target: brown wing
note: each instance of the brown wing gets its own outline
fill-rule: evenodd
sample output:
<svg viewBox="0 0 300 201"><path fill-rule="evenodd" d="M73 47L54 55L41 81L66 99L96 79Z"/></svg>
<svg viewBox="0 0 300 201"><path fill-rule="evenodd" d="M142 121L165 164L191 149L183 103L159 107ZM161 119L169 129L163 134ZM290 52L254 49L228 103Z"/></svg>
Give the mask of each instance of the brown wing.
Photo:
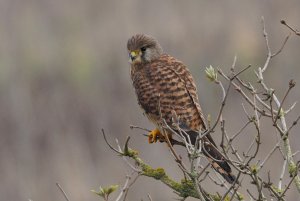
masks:
<svg viewBox="0 0 300 201"><path fill-rule="evenodd" d="M157 90L155 95L160 94L157 100L157 104L159 98L159 104L155 109L155 114L159 114L161 111L162 119L163 117L170 126L172 122L172 111L175 111L181 122L185 124L190 130L198 131L205 128L197 95L196 88L191 75L187 68L179 61L172 57L167 55L162 55L159 59L146 66L149 68L145 68L147 77L153 86Z"/></svg>
<svg viewBox="0 0 300 201"><path fill-rule="evenodd" d="M144 110L149 119L157 125L163 125L162 120L163 118L170 127L172 124L173 111L175 111L181 124L188 132L194 144L199 131L206 129L203 116L201 110L198 99L196 87L191 74L183 63L168 55L162 55L159 59L141 66L136 66L131 73L133 84L135 87L139 103ZM231 169L220 153L216 148L216 145L210 135L209 134L204 140L204 153L210 160L214 169L220 173L227 181L231 183L234 181L234 177L231 173Z"/></svg>

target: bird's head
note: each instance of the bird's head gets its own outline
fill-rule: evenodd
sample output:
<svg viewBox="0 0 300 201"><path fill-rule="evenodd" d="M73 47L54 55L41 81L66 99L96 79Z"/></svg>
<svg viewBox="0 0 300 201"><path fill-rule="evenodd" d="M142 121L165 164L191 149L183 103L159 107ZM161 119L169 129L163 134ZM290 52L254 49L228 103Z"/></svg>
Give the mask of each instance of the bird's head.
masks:
<svg viewBox="0 0 300 201"><path fill-rule="evenodd" d="M159 58L163 51L156 39L148 35L142 34L136 34L129 39L127 43L127 47L129 56L129 62L132 64L145 63L150 62L158 58Z"/></svg>

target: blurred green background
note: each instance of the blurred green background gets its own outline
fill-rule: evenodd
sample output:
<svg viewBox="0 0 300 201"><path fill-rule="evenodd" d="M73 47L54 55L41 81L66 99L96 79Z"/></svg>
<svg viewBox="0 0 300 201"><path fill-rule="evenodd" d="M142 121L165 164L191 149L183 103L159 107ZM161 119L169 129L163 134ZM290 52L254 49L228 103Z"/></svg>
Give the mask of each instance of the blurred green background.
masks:
<svg viewBox="0 0 300 201"><path fill-rule="evenodd" d="M205 114L211 114L215 119L220 103L220 92L218 87L210 83L205 77L204 70L206 66L220 67L228 73L235 54L237 57L237 68L241 69L250 63L255 67L262 66L266 58L266 46L262 35L261 16L265 17L271 47L274 51L278 49L289 30L280 24L281 18L300 29L300 0L283 1L279 0L227 1L202 1L198 0L184 1L173 0L159 1L129 0L125 1L111 0L0 0L0 193L0 199L9 201L24 200L42 201L64 200L54 183L59 182L72 201L87 200L100 200L89 190L112 184L123 184L126 176L130 171L125 163L106 146L99 130L104 127L112 143L117 137L122 144L128 134L132 137L131 145L140 152L141 157L155 167L164 167L174 178L181 179L181 174L166 147L161 144L149 145L142 135L142 131L130 130L129 125L133 124L149 128L154 128L143 115L137 103L130 79L126 46L127 38L136 33L147 33L157 38L166 52L183 61L190 69L197 83L202 107ZM271 62L265 78L270 87L274 88L281 99L288 86L288 80L293 79L300 84L299 56L300 48L300 38L292 35L283 52ZM177 197L168 188L156 181L142 177L134 186L129 195L129 200L146 200L148 192L154 200L170 200ZM237 131L247 120L243 114L239 95L232 91L223 117L227 120L228 133ZM271 122L266 121L262 139L264 143L259 156L265 156L275 143L275 134ZM271 169L272 176L277 182L281 168L275 157L266 164L266 169ZM250 128L236 146L243 149L253 134ZM300 91L298 86L287 100L286 105L300 99ZM299 148L300 142L298 133L296 128L291 138L293 149ZM287 200L295 200L299 198L293 186ZM242 77L251 81L256 81L251 70ZM295 118L300 111L298 107L288 116L288 120ZM216 132L214 137L218 142L221 132ZM213 184L206 184L210 187L215 188Z"/></svg>

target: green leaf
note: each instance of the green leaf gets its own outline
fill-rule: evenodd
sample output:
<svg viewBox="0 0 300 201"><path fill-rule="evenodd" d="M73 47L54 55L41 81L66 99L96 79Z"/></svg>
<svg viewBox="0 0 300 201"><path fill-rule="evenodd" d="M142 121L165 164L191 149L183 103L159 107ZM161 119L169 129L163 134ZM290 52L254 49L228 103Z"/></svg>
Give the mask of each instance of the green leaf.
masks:
<svg viewBox="0 0 300 201"><path fill-rule="evenodd" d="M104 198L105 196L105 191L104 190L100 185L99 190L99 191L92 190L90 191L96 194L99 195L99 196Z"/></svg>
<svg viewBox="0 0 300 201"><path fill-rule="evenodd" d="M106 201L108 197L111 193L112 193L117 190L119 186L117 185L110 185L109 187L103 188L101 186L99 187L99 191L92 190L90 191L105 199Z"/></svg>
<svg viewBox="0 0 300 201"><path fill-rule="evenodd" d="M213 82L217 80L217 73L215 69L210 65L208 68L207 66L205 72L208 79Z"/></svg>
<svg viewBox="0 0 300 201"><path fill-rule="evenodd" d="M109 187L104 189L104 192L108 195L117 190L119 186L117 185L113 185L109 186Z"/></svg>

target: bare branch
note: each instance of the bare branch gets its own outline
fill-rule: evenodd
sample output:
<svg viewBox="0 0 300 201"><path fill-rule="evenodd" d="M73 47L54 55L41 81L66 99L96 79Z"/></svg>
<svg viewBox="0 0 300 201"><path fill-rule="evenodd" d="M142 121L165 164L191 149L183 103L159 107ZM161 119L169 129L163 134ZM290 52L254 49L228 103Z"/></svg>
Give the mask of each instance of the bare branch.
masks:
<svg viewBox="0 0 300 201"><path fill-rule="evenodd" d="M287 36L286 37L283 42L282 45L276 53L272 54L269 44L268 35L266 31L264 19L264 17L262 17L263 31L263 35L265 39L267 48L268 54L266 61L263 68L262 69L262 73L264 73L269 65L270 60L274 57L278 55L280 53L281 53L290 36L290 34Z"/></svg>
<svg viewBox="0 0 300 201"><path fill-rule="evenodd" d="M128 187L125 188L125 192L123 201L125 201L127 197L127 195L129 191L132 186L137 180L141 174L139 172L137 175L128 186Z"/></svg>
<svg viewBox="0 0 300 201"><path fill-rule="evenodd" d="M175 160L181 168L183 171L184 172L188 171L187 170L187 169L183 162L174 149L170 141L168 134L165 131L163 134L166 140L168 147L170 150L172 154L175 158ZM163 120L165 125L169 127L170 128L164 119Z"/></svg>
<svg viewBox="0 0 300 201"><path fill-rule="evenodd" d="M278 142L268 154L265 158L261 163L259 166L259 170L260 168L261 170L264 165L276 150L277 148L278 150L280 146L280 142Z"/></svg>
<svg viewBox="0 0 300 201"><path fill-rule="evenodd" d="M287 114L291 111L293 110L297 103L297 102L298 101L294 102L290 108L283 112L285 112L285 114Z"/></svg>
<svg viewBox="0 0 300 201"><path fill-rule="evenodd" d="M129 125L130 129L139 129L147 132L151 132L151 130L138 126L134 125L130 125L130 127Z"/></svg>
<svg viewBox="0 0 300 201"><path fill-rule="evenodd" d="M274 125L280 133L282 138L285 156L286 157L290 173L294 168L295 166L295 163L293 159L292 154L291 148L288 137L288 130L286 124L286 120L284 116L285 115L280 115L281 129L275 121ZM266 61L263 69L259 68L258 70L259 70L258 76L259 78L259 82L266 91L267 92L271 90L266 86L264 82L263 75L264 70L266 69L272 56L268 43L268 39L266 33L265 27L264 24L264 20L263 22L263 30L268 50L268 57ZM278 108L280 108L282 104L278 99L274 92L273 91L272 98ZM300 194L300 180L299 176L295 176L294 182L297 189ZM290 85L294 86L294 83L290 83ZM272 118L274 117L272 114Z"/></svg>
<svg viewBox="0 0 300 201"><path fill-rule="evenodd" d="M232 82L232 84L235 88L237 92L238 91L242 96L250 105L254 107L254 104L246 94L241 88L239 85L234 82ZM267 113L265 113L267 112L259 108L256 108L260 114L264 115L262 116L266 116L270 117L271 115ZM230 80L230 78L226 75L225 74L221 69L220 71L218 71L225 79Z"/></svg>
<svg viewBox="0 0 300 201"><path fill-rule="evenodd" d="M280 189L281 191L282 187L282 182L286 167L287 163L287 161L285 158L284 161L282 169L279 180L278 185L278 189Z"/></svg>
<svg viewBox="0 0 300 201"><path fill-rule="evenodd" d="M288 129L286 133L287 133L288 136L290 132L290 131L293 127L297 125L298 121L300 120L300 116L299 115L295 121L294 120L292 124Z"/></svg>
<svg viewBox="0 0 300 201"><path fill-rule="evenodd" d="M295 87L295 83L294 80L290 80L289 85L289 87L284 96L283 100L282 100L278 109L278 111L274 121L276 123L277 121L280 117L280 115L285 115L280 113L282 113L282 112L281 110L285 100L286 100L287 97L291 90L291 89Z"/></svg>
<svg viewBox="0 0 300 201"><path fill-rule="evenodd" d="M147 196L149 199L149 201L152 201L152 199L150 195L151 194L147 194Z"/></svg>
<svg viewBox="0 0 300 201"><path fill-rule="evenodd" d="M233 63L230 70L231 70L232 73L234 73L234 71L237 59L237 57L235 54L234 58Z"/></svg>
<svg viewBox="0 0 300 201"><path fill-rule="evenodd" d="M267 49L268 52L266 61L263 68L262 67L262 72L266 71L266 70L268 66L272 55L271 50L269 44L268 35L266 31L264 19L264 17L262 17L263 33L264 38L265 38Z"/></svg>
<svg viewBox="0 0 300 201"><path fill-rule="evenodd" d="M291 34L290 34L288 35L287 35L282 44L282 45L276 53L272 54L271 58L272 57L274 57L281 53L281 52L286 44L288 40L289 39Z"/></svg>
<svg viewBox="0 0 300 201"><path fill-rule="evenodd" d="M229 142L231 142L244 131L244 129L252 122L248 120L246 124L244 124L244 126L235 134L231 137L230 136Z"/></svg>
<svg viewBox="0 0 300 201"><path fill-rule="evenodd" d="M237 73L232 76L231 79L233 80L234 79L247 70L251 67L253 66L250 64L249 65Z"/></svg>
<svg viewBox="0 0 300 201"><path fill-rule="evenodd" d="M121 156L137 176L132 182L131 176L127 176L123 188L116 201L126 200L129 189L140 175L150 177L160 181L169 187L184 200L188 197L194 197L202 201L221 200L242 200L244 199L238 191L247 191L250 200L266 200L266 193L278 200L283 201L291 184L294 182L299 193L300 191L300 179L298 175L299 163L295 163L293 158L299 151L292 150L289 141L289 133L300 119L300 115L291 123L287 121L285 115L292 111L296 104L295 102L288 110L284 111L287 98L295 84L292 80L281 101L277 96L274 89L270 88L264 78L265 73L270 66L272 59L281 53L286 45L291 34L287 35L284 39L279 49L273 53L269 42L269 38L263 16L262 18L262 30L267 52L266 58L261 67L258 67L251 73L258 78L258 82L255 83L240 79L240 75L250 69L251 65L244 67L240 70L236 70L237 56L234 57L230 72L225 74L222 69L210 67L206 69L206 74L210 80L219 85L222 95L215 122L208 120L209 123L206 131L199 131L195 144L193 144L188 131L184 130L180 127L180 116L172 113L172 124L168 124L163 118L159 106L161 133L166 144L176 163L183 173L183 178L180 183L172 180L165 172L162 168L155 169L145 163L138 156L138 152L129 148L129 137L126 139L125 146L121 146L116 138L116 146L112 146L107 140L103 128L102 132L104 139L109 148ZM226 129L230 130L225 125L225 121L223 112L232 87L233 87L249 105L246 107L242 104L243 109L248 119L247 122L242 123L234 133L229 135ZM258 158L258 153L263 145L261 145L262 132L265 125L265 120L270 120L276 130L273 135L277 140L263 158ZM282 169L276 175L280 174L279 179L277 176L275 181L268 170L268 178L261 177L262 169L266 167L266 163L271 160L275 155L278 150L282 156L279 157L283 164ZM218 125L220 126L222 139L220 146L223 149L218 149L214 143L211 144L222 158L222 160L216 158L216 153L209 152L207 146L203 146L206 137L214 132ZM230 185L218 174L214 171L212 172L208 170L210 164L203 160L204 156L204 152L206 157L211 159L218 163L223 171L228 172L233 170L236 180ZM203 181L209 179L215 184L221 187L226 191L221 194L212 195L203 190ZM241 150L235 149L236 140L244 137L243 132L248 129L252 131L251 139L248 143L249 147L245 147ZM179 155L174 145L180 145L185 148L187 155L187 161ZM138 126L130 125L130 129L139 129L150 133L150 130ZM286 186L282 185L289 172L291 178ZM244 181L242 188L241 181L245 178L250 179L251 183L247 183L249 180ZM291 28L284 22L281 23L284 24L297 34L299 32ZM218 73L225 79L221 81L217 77ZM253 184L255 188L250 188L249 184ZM228 163L226 166L221 163L225 161ZM152 201L152 198L148 194L148 199ZM175 136L176 140L170 135Z"/></svg>
<svg viewBox="0 0 300 201"><path fill-rule="evenodd" d="M58 182L57 184L56 182L56 185L63 195L66 201L70 201L67 195Z"/></svg>
<svg viewBox="0 0 300 201"><path fill-rule="evenodd" d="M281 22L280 20L281 24L285 25L287 27L293 32L297 35L300 36L300 32L296 29L295 29L289 25L287 24L285 20L281 20Z"/></svg>
<svg viewBox="0 0 300 201"><path fill-rule="evenodd" d="M131 176L128 175L127 174L125 183L120 193L116 199L116 201L120 201L123 195L127 190L128 192L127 188L128 189L129 180L131 179ZM123 200L125 201L126 199L125 195Z"/></svg>
<svg viewBox="0 0 300 201"><path fill-rule="evenodd" d="M121 154L123 153L113 147L108 141L106 137L106 135L103 128L102 130L101 128L103 136L106 143L109 147L110 149L119 154Z"/></svg>
<svg viewBox="0 0 300 201"><path fill-rule="evenodd" d="M216 120L213 126L202 134L201 135L201 139L212 132L215 128L219 122L220 119L226 102L229 92L232 82L232 81L231 79L228 85L227 90L225 91L223 86L221 82L219 81L216 82L220 85L220 88L221 86L223 92L223 96L221 106L219 110L219 112Z"/></svg>
<svg viewBox="0 0 300 201"><path fill-rule="evenodd" d="M281 197L284 197L285 194L290 187L290 186L294 180L295 180L298 175L297 172L298 174L299 166L299 161L296 166L296 170L295 173L296 171L295 176L294 174L290 181L288 185L287 185L285 189L281 195Z"/></svg>

